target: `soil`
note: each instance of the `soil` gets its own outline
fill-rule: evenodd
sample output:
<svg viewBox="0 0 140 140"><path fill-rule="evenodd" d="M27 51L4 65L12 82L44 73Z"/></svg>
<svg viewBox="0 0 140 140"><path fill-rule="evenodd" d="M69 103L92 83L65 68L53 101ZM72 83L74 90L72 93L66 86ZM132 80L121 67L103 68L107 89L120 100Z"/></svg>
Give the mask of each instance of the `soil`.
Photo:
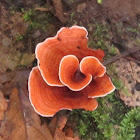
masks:
<svg viewBox="0 0 140 140"><path fill-rule="evenodd" d="M7 72L15 73L11 77L9 76L4 78L0 83L0 89L4 95L5 99L9 99L12 93L13 88L16 84L17 80L12 80L12 79L17 71L27 70L33 68L31 67L36 66L36 61L34 53L36 45L40 42L47 38L55 35L60 28L65 26L69 27L73 25L78 25L86 27L89 32L89 40L97 42L94 32L101 27L97 26L100 25L107 27L107 31L100 30L100 36L101 40L105 38L105 44L110 45L108 46L114 45L117 50L119 54L130 50L140 46L140 0L103 0L101 4L97 4L97 0L60 0L61 4L59 2L58 6L63 6L61 7L57 7L52 0L1 0L0 3L0 76L0 80L3 75L7 75ZM114 64L118 66L117 68L120 78L124 79L124 84L129 87L128 91L131 95L124 95L122 91L119 92L119 97L123 100L126 105L134 107L140 106L140 97L139 93L140 89L140 51L137 52L130 55L115 62ZM109 53L110 48L105 46L104 50L107 56L109 55L113 58L113 55ZM57 8L61 8L61 12L57 13ZM106 35L101 36L106 33L110 35L109 39ZM94 46L91 45L91 47L99 48L97 44ZM129 75L130 77L129 71L131 71L131 77L127 78ZM125 66L126 62L129 66L129 68ZM27 81L27 76L25 76L24 80ZM22 81L18 74L18 79ZM129 81L134 81L130 84ZM109 58L106 56L105 60ZM120 69L122 71L119 73ZM26 73L29 74L29 71ZM134 70L133 65L135 68Z"/></svg>

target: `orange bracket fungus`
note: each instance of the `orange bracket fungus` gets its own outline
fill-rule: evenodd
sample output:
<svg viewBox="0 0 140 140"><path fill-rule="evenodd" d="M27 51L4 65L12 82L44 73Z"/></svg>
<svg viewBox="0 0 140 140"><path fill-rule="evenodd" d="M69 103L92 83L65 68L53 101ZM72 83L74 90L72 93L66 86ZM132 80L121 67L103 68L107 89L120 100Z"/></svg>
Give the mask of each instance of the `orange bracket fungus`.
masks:
<svg viewBox="0 0 140 140"><path fill-rule="evenodd" d="M55 37L49 38L43 42L38 44L35 51L38 62L38 66L34 67L30 73L28 87L29 85L29 95L31 103L34 108L36 112L42 116L51 117L60 110L65 109L71 110L74 109L83 109L92 111L97 108L98 104L95 98L104 96L114 91L115 88L110 79L106 74L106 68L102 65L102 60L104 56L104 52L100 49L96 50L89 49L87 45L88 38L87 37L87 30L83 27L77 26L73 26L70 28L64 27L60 29Z"/></svg>

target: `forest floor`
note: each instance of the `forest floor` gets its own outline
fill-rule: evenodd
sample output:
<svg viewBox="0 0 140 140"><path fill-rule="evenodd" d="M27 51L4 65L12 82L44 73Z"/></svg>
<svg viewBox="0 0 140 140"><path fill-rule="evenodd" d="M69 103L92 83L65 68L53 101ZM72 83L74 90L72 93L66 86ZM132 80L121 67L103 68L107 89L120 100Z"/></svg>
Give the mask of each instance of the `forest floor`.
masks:
<svg viewBox="0 0 140 140"><path fill-rule="evenodd" d="M90 140L140 140L140 0L102 0L47 0L1 0L0 3L0 140L28 140L79 140L77 139ZM32 68L37 65L35 54L35 48L37 44L45 40L46 38L55 36L58 30L62 27L70 27L73 25L84 26L88 32L88 46L93 49L102 49L106 55L103 63L106 65L108 74L111 78L116 88L115 92L103 98L98 98L99 106L94 112L89 112L84 110L62 111L58 112L54 117L50 118L41 117L34 111L30 103L28 96L27 82L29 74Z"/></svg>

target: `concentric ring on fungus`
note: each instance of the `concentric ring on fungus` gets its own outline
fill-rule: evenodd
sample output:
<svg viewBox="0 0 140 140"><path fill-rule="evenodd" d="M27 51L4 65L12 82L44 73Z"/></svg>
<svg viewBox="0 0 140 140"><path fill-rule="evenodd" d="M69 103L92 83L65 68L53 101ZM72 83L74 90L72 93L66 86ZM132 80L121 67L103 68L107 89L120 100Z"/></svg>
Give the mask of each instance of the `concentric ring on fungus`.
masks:
<svg viewBox="0 0 140 140"><path fill-rule="evenodd" d="M38 66L33 68L30 74L29 79L28 85L29 89L29 97L32 105L37 113L43 116L49 117L52 116L60 110L65 109L70 109L68 110L77 109L83 109L92 111L97 108L98 104L95 98L98 97L102 97L114 91L115 88L110 79L106 74L106 68L102 64L102 60L104 56L104 52L100 49L96 50L89 49L87 45L88 38L87 37L87 30L83 27L76 26L72 26L71 28L64 27L60 29L55 37L49 38L43 42L38 44L35 51L38 62Z"/></svg>

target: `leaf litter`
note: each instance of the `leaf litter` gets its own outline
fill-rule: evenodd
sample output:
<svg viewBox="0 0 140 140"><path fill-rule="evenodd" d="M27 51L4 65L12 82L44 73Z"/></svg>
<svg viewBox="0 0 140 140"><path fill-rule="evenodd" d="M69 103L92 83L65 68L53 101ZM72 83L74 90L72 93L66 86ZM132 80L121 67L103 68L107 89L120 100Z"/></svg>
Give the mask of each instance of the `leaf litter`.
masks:
<svg viewBox="0 0 140 140"><path fill-rule="evenodd" d="M12 70L12 72L4 73L0 75L0 89L2 89L2 92L0 92L0 128L0 140L8 140L6 139L14 140L19 139L36 140L40 139L43 140L51 139L62 140L79 140L79 138L74 136L73 130L69 127L65 128L67 121L67 116L59 116L59 114L53 117L50 124L45 123L41 124L40 118L37 114L33 109L29 101L27 87L27 81L28 75L30 70L15 70L19 65L26 66L30 66L34 60L34 55L30 52L23 52L19 51L25 49L25 43L19 42L16 39L26 33L28 25L23 21L21 13L17 12L12 15L7 10L2 7L2 16L1 20L2 32L2 36L0 44L0 73L8 70ZM119 75L123 81L126 88L126 94L124 94L124 91L120 90L120 97L126 105L135 107L140 105L139 88L140 78L139 74L140 68L138 64L132 61L129 61L125 59L120 57L119 59L114 59L119 61L114 63L118 66L117 69ZM130 14L123 12L123 5L119 6L119 0L114 3L110 4L109 0L107 2L103 2L103 6L108 10L111 18L120 19L122 21L126 21L135 18L139 11L140 10L136 8L133 12L134 7L140 3L139 0L136 0L136 5L131 5L132 0L126 1L126 0L122 3L127 3L126 8ZM86 3L87 7L82 9L83 14L79 13L79 14L84 17L86 16L88 18L84 18L77 20L80 22L87 23L92 22L87 19L89 18L91 21L93 16L99 18L104 12L106 18L105 12L101 4L99 8L95 2L90 1ZM57 12L57 17L61 20L62 12L60 16ZM22 25L25 27L23 28L18 25ZM113 4L113 8L111 9L112 4ZM96 13L93 15L90 13ZM25 81L25 83L22 82Z"/></svg>
<svg viewBox="0 0 140 140"><path fill-rule="evenodd" d="M127 59L123 58L121 58L121 59L115 62L116 68L116 70L120 78L121 78L123 82L123 86L125 86L118 92L120 93L120 97L124 102L126 105L134 107L139 106L140 106L140 91L136 89L136 86L139 82L140 84L140 68L137 63L136 63L132 61L128 61Z"/></svg>
<svg viewBox="0 0 140 140"><path fill-rule="evenodd" d="M0 120L1 122L4 118L4 112L6 111L8 103L7 105L7 103L6 99L5 99L3 94L0 90Z"/></svg>
<svg viewBox="0 0 140 140"><path fill-rule="evenodd" d="M67 117L65 116L54 116L51 121L50 124L45 123L41 124L41 121L39 116L34 110L29 100L27 86L27 76L21 78L21 74L19 79L18 76L19 73L17 71L14 75L12 81L16 83L11 85L11 89L13 86L12 92L10 95L9 100L7 103L6 99L4 97L5 94L0 96L0 103L3 103L1 108L4 110L1 113L3 113L4 117L0 124L0 138L6 140L19 140L19 136L21 140L39 140L37 139L46 140L73 140L79 140L78 136L76 137L67 137L63 131L63 129L65 126L67 121ZM11 80L11 74L10 76L9 74L9 78L5 79L5 82ZM27 75L30 73L27 71L23 72ZM8 104L8 108L7 109L7 104ZM17 74L17 76L15 76L15 74ZM14 77L18 77L17 78L14 78ZM4 112L5 111L5 115L4 113Z"/></svg>

